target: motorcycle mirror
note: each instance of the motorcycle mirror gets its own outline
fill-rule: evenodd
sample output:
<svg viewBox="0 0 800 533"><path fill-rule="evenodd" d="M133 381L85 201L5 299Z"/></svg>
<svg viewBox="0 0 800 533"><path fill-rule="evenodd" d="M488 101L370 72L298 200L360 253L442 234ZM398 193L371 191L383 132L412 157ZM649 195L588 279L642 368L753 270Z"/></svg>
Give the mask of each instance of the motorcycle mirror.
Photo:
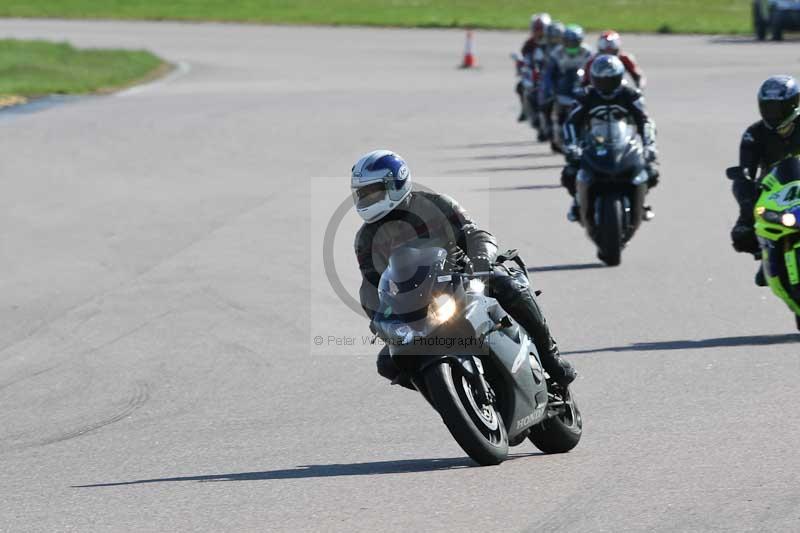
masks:
<svg viewBox="0 0 800 533"><path fill-rule="evenodd" d="M727 178L732 180L747 179L746 176L741 167L737 166L733 166L726 169L726 174Z"/></svg>

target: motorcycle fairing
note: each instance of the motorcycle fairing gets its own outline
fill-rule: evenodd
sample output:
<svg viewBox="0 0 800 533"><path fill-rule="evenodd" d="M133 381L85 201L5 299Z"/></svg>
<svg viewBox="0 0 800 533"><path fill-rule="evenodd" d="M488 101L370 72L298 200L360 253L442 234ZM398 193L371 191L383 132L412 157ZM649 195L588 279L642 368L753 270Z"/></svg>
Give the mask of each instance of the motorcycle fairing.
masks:
<svg viewBox="0 0 800 533"><path fill-rule="evenodd" d="M800 160L793 156L780 162L760 181L761 193L754 212L755 229L762 251L762 265L767 282L773 293L779 298L796 314L800 317L800 228L787 226L777 221L776 215L791 213L800 216Z"/></svg>

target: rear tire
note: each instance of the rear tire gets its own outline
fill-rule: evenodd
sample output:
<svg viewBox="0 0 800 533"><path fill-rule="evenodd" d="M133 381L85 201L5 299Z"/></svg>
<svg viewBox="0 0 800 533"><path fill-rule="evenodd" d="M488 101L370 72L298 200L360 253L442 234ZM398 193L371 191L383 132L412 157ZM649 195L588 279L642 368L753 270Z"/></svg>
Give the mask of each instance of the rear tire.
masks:
<svg viewBox="0 0 800 533"><path fill-rule="evenodd" d="M528 439L541 451L548 454L559 453L565 453L573 449L580 441L582 434L582 418L579 410L570 391L567 389L563 399L566 408L563 414L552 416L532 428Z"/></svg>
<svg viewBox="0 0 800 533"><path fill-rule="evenodd" d="M609 195L602 198L600 204L601 211L600 215L599 224L597 228L598 236L597 242L599 247L598 258L609 266L618 266L621 262L621 256L623 245L623 206L621 197L618 195Z"/></svg>
<svg viewBox="0 0 800 533"><path fill-rule="evenodd" d="M506 429L500 414L491 406L478 406L467 374L457 363L443 362L426 369L424 377L426 386L433 403L454 439L469 456L482 466L497 465L506 459L509 447Z"/></svg>

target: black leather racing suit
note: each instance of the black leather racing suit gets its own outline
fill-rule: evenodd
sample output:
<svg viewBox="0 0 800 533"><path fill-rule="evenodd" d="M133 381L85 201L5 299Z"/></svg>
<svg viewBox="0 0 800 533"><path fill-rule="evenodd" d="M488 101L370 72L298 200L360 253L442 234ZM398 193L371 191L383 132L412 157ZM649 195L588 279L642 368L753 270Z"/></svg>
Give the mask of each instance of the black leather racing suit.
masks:
<svg viewBox="0 0 800 533"><path fill-rule="evenodd" d="M377 289L381 273L387 268L389 255L398 247L424 238L427 244L444 248L448 253L448 261L456 263L466 255L472 261L476 271L487 271L493 268L498 275L486 288L487 294L497 299L501 306L532 336L545 369L555 381L568 382L576 375L569 362L560 358L557 346L541 311L527 284L503 268L492 266L498 253L496 239L489 232L479 229L466 212L448 196L414 190L404 201L385 217L375 222L364 224L356 235L355 249L362 277L360 292L361 304L370 321L379 306ZM399 370L390 358L387 346L378 355L377 365L379 374L391 380L398 378Z"/></svg>
<svg viewBox="0 0 800 533"><path fill-rule="evenodd" d="M580 140L584 126L595 116L604 119L608 114L617 111L624 113L633 120L646 148L646 153L651 154L648 158L647 169L650 178L649 187L654 187L658 182L658 172L655 162L655 129L645 110L644 99L640 91L624 84L612 98L603 97L594 87L589 87L568 116L564 126L564 146L577 146ZM567 164L562 172L562 184L569 192L571 196L575 197L576 187L576 178L579 167L579 159L567 152Z"/></svg>
<svg viewBox="0 0 800 533"><path fill-rule="evenodd" d="M798 117L790 134L784 137L764 125L763 121L758 121L747 128L741 139L739 155L739 165L747 173L747 177L733 180L733 193L739 205L740 213L737 221L731 233L734 248L740 252L759 254L759 248L754 229L754 208L758 198L758 181L778 162L791 154L800 153L800 117Z"/></svg>

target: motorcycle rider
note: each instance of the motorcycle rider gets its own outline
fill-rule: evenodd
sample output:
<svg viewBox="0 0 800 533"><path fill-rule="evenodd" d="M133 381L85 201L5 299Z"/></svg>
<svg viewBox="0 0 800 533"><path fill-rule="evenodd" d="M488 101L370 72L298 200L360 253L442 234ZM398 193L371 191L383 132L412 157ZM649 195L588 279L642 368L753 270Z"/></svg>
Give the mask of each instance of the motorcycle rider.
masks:
<svg viewBox="0 0 800 533"><path fill-rule="evenodd" d="M540 82L537 88L536 99L539 112L538 122L540 126L539 128L538 139L541 142L549 140L552 132L552 117L554 102L554 97L545 96L544 91L544 83ZM551 56L555 49L562 45L565 28L564 24L559 21L552 21L547 30L546 39L546 44L544 48L544 59L541 66L541 77L543 77Z"/></svg>
<svg viewBox="0 0 800 533"><path fill-rule="evenodd" d="M733 180L732 188L734 196L739 205L739 216L731 232L732 246L738 252L749 253L760 259L760 250L754 228L754 208L759 196L758 183L773 165L789 155L800 153L800 89L796 80L789 75L777 75L770 77L761 84L757 95L761 119L748 127L741 138L739 154L739 167L741 171L739 177ZM759 266L755 281L758 286L767 286L763 272Z"/></svg>
<svg viewBox="0 0 800 533"><path fill-rule="evenodd" d="M545 13L532 15L530 25L531 34L521 48L521 55L529 64L533 72L534 83L537 83L541 70L546 58L545 52L547 31L551 23L551 18L549 14ZM522 109L518 118L519 123L527 119L524 103L522 100L524 98L522 81L518 81L516 91L519 96L522 105ZM535 100L531 103L536 104Z"/></svg>
<svg viewBox="0 0 800 533"><path fill-rule="evenodd" d="M546 38L546 58L555 50L555 48L563 43L563 36L565 29L563 22L557 21L552 21L547 31Z"/></svg>
<svg viewBox="0 0 800 533"><path fill-rule="evenodd" d="M648 185L650 189L658 185L657 151L655 141L655 126L646 113L644 99L639 90L629 87L623 80L625 69L619 57L608 55L601 55L593 62L591 72L591 85L586 91L568 117L564 126L565 153L567 164L562 171L561 182L573 198L573 203L568 213L569 221L578 221L578 206L575 199L577 174L580 166L581 152L580 143L583 128L593 116L606 116L608 109L612 108L625 111L635 124L644 144L646 167L649 176ZM645 206L645 220L651 220L654 215L650 207Z"/></svg>
<svg viewBox="0 0 800 533"><path fill-rule="evenodd" d="M522 272L496 265L495 260L498 253L497 243L493 235L479 228L459 204L447 196L412 188L411 177L406 163L399 155L387 150L376 150L363 155L352 168L351 187L356 210L364 222L355 239L355 250L362 278L360 293L361 305L371 322L379 306L378 287L381 273L386 269L389 257L395 249L423 237L432 245L441 246L448 251L448 260L457 263L469 259L475 272L494 271L498 276L486 282L486 294L496 298L502 307L532 336L545 369L555 381L565 386L575 379L577 374L571 364L561 357L556 343ZM388 379L409 386L392 360L387 345L378 353L377 364L378 373Z"/></svg>
<svg viewBox="0 0 800 533"><path fill-rule="evenodd" d="M601 55L615 55L619 58L638 89L643 90L646 84L646 78L636 62L634 56L621 51L621 38L618 32L611 30L607 30L602 33L598 39L596 54L590 58L584 68L583 86L588 86L591 82L590 74L591 66L595 58Z"/></svg>
<svg viewBox="0 0 800 533"><path fill-rule="evenodd" d="M542 85L542 97L540 101L543 108L542 118L543 130L546 136L552 139L553 125L552 112L555 101L559 95L574 98L574 82L578 80L573 79L580 68L584 66L591 56L591 49L583 43L584 35L583 29L577 25L567 25L563 35L563 44L556 47L550 55L544 73ZM558 112L565 116L569 109L563 109Z"/></svg>

